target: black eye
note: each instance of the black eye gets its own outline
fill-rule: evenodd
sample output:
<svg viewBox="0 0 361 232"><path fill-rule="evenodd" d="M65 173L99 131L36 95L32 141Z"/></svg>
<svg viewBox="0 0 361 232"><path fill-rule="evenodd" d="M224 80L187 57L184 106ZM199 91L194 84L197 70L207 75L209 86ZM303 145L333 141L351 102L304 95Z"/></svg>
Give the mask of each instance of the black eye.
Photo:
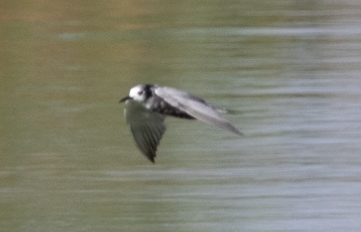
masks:
<svg viewBox="0 0 361 232"><path fill-rule="evenodd" d="M142 95L144 91L142 91L144 90L140 91L139 90L138 95Z"/></svg>

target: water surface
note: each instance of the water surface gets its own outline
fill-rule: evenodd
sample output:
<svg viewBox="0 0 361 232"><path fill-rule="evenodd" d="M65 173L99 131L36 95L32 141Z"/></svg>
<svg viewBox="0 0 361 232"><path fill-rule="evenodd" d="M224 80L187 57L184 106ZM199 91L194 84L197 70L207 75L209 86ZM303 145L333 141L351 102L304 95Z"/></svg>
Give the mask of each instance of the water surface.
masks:
<svg viewBox="0 0 361 232"><path fill-rule="evenodd" d="M255 231L360 231L361 201L360 115L361 87L360 77L361 29L360 5L358 1L227 1L131 1L99 1L49 2L30 1L26 4L6 3L0 9L0 74L1 112L0 135L0 231ZM246 135L242 138L199 122L167 118L167 130L159 148L155 166L151 164L135 147L123 115L123 105L118 104L119 99L127 95L130 88L138 83L155 83L186 90L215 104L240 112L226 117Z"/></svg>

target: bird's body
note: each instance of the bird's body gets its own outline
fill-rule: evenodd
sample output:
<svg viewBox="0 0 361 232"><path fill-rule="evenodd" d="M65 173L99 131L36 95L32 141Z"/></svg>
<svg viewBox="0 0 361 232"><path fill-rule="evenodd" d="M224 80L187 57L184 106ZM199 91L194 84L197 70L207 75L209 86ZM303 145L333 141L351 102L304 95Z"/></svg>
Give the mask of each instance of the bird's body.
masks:
<svg viewBox="0 0 361 232"><path fill-rule="evenodd" d="M156 155L156 150L160 140L166 129L164 122L165 116L169 115L176 117L188 119L196 119L215 126L229 131L238 135L243 135L235 127L217 113L225 113L225 110L214 106L206 102L202 99L180 90L168 87L146 84L141 84L133 87L130 91L128 96L120 100L120 102L125 101L125 114L127 123L130 127L134 138L137 145L141 151L147 158L153 162Z"/></svg>

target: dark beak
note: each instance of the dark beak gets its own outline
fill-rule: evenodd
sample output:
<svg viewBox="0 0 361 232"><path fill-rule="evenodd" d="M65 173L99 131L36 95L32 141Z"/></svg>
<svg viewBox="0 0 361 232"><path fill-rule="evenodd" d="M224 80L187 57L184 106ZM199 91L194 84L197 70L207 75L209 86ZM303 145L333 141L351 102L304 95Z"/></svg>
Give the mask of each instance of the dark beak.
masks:
<svg viewBox="0 0 361 232"><path fill-rule="evenodd" d="M131 97L127 96L123 98L118 102L120 103L125 102L127 100L133 99Z"/></svg>

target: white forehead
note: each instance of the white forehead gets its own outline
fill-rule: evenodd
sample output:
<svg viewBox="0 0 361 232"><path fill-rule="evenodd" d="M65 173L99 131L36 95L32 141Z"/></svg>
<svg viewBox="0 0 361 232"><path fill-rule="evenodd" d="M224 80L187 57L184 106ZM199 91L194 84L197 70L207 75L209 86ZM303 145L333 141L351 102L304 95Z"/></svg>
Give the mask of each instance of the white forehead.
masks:
<svg viewBox="0 0 361 232"><path fill-rule="evenodd" d="M130 97L134 97L139 95L138 93L143 90L143 87L141 85L137 85L130 89L129 95Z"/></svg>

